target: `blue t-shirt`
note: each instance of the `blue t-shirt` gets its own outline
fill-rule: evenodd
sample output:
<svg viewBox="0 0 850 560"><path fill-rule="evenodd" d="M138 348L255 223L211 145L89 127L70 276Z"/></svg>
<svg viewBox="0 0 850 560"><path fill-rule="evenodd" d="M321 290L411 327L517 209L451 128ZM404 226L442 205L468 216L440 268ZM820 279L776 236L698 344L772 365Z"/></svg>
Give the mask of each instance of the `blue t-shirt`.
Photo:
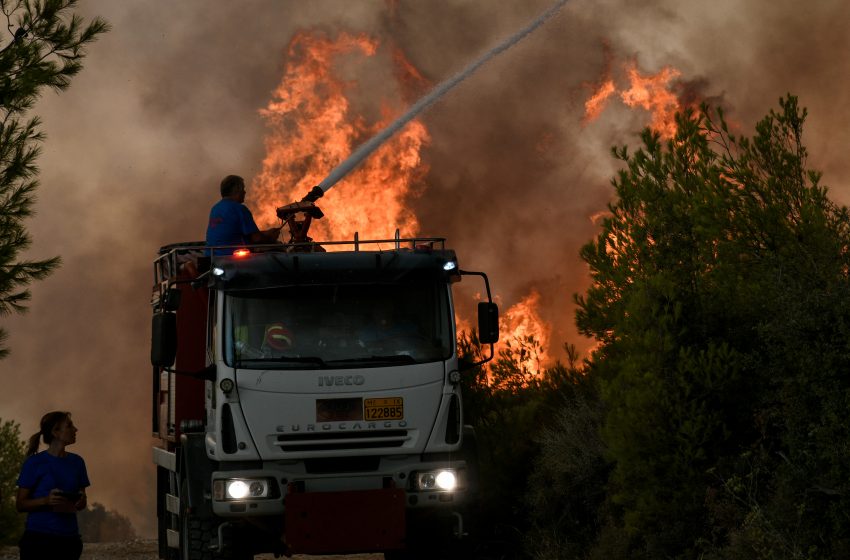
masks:
<svg viewBox="0 0 850 560"><path fill-rule="evenodd" d="M68 453L63 457L56 457L45 451L26 458L17 482L17 487L31 489L30 498L39 498L47 496L53 488L57 488L66 492L78 492L90 485L84 461L79 455ZM28 531L66 536L78 536L79 532L76 514L47 511L28 512L26 527Z"/></svg>
<svg viewBox="0 0 850 560"><path fill-rule="evenodd" d="M210 213L209 222L206 234L206 242L207 246L231 245L242 245L248 243L250 234L258 232L258 228L249 209L241 203L227 198L223 198L213 206ZM215 251L215 255L223 255L232 254L232 250L224 250L220 249Z"/></svg>

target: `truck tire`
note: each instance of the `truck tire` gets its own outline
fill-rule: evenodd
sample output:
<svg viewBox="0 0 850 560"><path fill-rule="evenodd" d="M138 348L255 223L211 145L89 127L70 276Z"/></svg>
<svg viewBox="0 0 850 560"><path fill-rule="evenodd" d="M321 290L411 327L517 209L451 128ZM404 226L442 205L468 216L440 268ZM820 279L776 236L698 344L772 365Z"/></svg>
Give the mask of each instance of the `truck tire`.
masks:
<svg viewBox="0 0 850 560"><path fill-rule="evenodd" d="M182 516L182 524L180 533L181 537L180 549L181 555L181 560L216 560L221 557L217 555L210 548L211 543L217 538L216 533L216 528L209 519L202 519L194 515L185 512Z"/></svg>
<svg viewBox="0 0 850 560"><path fill-rule="evenodd" d="M224 521L220 518L200 516L192 513L184 503L181 507L180 554L180 560L250 560L254 558L253 554L240 548L238 539L230 539L223 550L211 548L214 544L218 544L218 527ZM181 501L185 498L188 484L185 479L181 485Z"/></svg>

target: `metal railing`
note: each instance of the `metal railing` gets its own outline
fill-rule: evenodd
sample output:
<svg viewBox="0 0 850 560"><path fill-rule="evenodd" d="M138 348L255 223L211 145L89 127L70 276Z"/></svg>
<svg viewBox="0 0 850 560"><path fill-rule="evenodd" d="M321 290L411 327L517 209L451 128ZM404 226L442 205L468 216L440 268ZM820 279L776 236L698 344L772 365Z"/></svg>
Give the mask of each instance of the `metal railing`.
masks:
<svg viewBox="0 0 850 560"><path fill-rule="evenodd" d="M398 229L392 239L381 239L361 240L358 233L354 234L354 239L341 241L322 241L318 242L232 245L207 246L204 242L198 241L174 244L161 247L159 256L154 260L154 285L175 281L180 272L180 267L188 262L195 262L200 257L216 258L215 251L224 249L229 250L245 248L257 253L276 252L283 253L316 252L324 250L331 252L350 250L355 252L366 251L376 251L413 250L425 248L439 250L445 250L445 238L437 237L401 237ZM389 248L381 247L388 244Z"/></svg>

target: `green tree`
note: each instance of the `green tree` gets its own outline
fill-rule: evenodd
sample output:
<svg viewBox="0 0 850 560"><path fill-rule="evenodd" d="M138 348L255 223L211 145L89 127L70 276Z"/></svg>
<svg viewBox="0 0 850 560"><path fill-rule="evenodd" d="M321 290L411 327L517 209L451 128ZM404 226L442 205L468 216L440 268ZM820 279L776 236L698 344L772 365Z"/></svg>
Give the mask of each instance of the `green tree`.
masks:
<svg viewBox="0 0 850 560"><path fill-rule="evenodd" d="M23 260L20 255L31 245L31 238L24 226L24 220L33 214L38 171L36 162L44 136L40 129L40 119L27 115L45 87L59 91L68 88L72 77L81 70L86 46L109 28L103 20L96 18L87 25L73 11L77 0L1 0L0 6L6 22L5 33L0 33L0 316L23 312L31 295L27 287L33 280L43 279L59 265L59 257L41 260ZM7 332L0 328L0 359L9 353L5 343Z"/></svg>
<svg viewBox="0 0 850 560"><path fill-rule="evenodd" d="M478 452L479 506L470 519L479 529L472 531L483 539L477 554L481 557L496 557L509 558L521 556L525 536L537 520L532 511L536 504L525 499L534 460L540 449L538 434L555 421L557 411L564 405L566 387L573 384L580 375L576 362L576 351L567 346L568 365L557 364L549 369L531 371L528 366L528 358L539 354L540 344L532 337L515 337L508 340L489 367L478 367L464 372L461 378L464 407L464 423L474 426ZM481 350L474 330L470 335L460 334L458 353L475 362L481 360Z"/></svg>
<svg viewBox="0 0 850 560"><path fill-rule="evenodd" d="M578 299L578 329L601 343L593 356L590 375L596 376L605 410L600 431L613 469L607 484L609 518L605 541L627 543L622 553L631 558L692 557L698 554L753 558L832 557L848 541L847 504L850 451L834 441L847 441L846 413L850 399L848 329L850 322L850 238L848 212L830 201L817 173L807 169L801 131L806 114L791 95L758 124L753 139L730 135L722 114L706 107L677 116L678 135L666 143L648 129L642 134L643 147L631 155L625 147L613 151L626 165L613 181L617 195L599 236L580 252L590 267L593 285Z"/></svg>
<svg viewBox="0 0 850 560"><path fill-rule="evenodd" d="M24 459L25 444L20 435L20 427L16 422L0 420L0 545L14 544L22 534L24 517L16 511L15 498L17 490L16 482Z"/></svg>
<svg viewBox="0 0 850 560"><path fill-rule="evenodd" d="M132 540L138 537L127 517L115 511L106 509L104 505L95 502L77 514L80 532L83 542L115 542Z"/></svg>
<svg viewBox="0 0 850 560"><path fill-rule="evenodd" d="M578 356L573 348L568 347L568 364L563 368L554 368L563 375L564 381L556 386L557 405L552 408L550 421L534 436L540 449L533 461L525 501L531 527L526 536L526 551L537 560L585 558L588 549L594 544L601 527L605 501L605 485L610 472L610 468L600 430L604 410L598 392L597 378L585 374L584 367L578 365Z"/></svg>

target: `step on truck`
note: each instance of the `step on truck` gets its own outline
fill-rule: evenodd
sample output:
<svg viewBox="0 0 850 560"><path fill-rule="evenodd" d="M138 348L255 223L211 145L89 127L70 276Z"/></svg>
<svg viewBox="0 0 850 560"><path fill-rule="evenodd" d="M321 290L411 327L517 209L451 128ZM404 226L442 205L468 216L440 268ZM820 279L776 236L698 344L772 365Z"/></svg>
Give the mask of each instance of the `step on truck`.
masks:
<svg viewBox="0 0 850 560"><path fill-rule="evenodd" d="M460 550L472 524L477 484L474 433L464 422L460 380L465 370L491 358L498 335L498 314L485 273L463 271L442 238L400 238L318 243L305 236L313 204L301 202L283 213L294 236L288 243L267 246L214 248L197 242L162 246L154 263L152 342L152 429L154 436L159 555L163 559L242 559L269 552L279 555L384 552L387 558L451 556ZM479 342L490 345L489 357L476 364L458 358L452 287L465 276L478 276L487 299L478 303Z"/></svg>

